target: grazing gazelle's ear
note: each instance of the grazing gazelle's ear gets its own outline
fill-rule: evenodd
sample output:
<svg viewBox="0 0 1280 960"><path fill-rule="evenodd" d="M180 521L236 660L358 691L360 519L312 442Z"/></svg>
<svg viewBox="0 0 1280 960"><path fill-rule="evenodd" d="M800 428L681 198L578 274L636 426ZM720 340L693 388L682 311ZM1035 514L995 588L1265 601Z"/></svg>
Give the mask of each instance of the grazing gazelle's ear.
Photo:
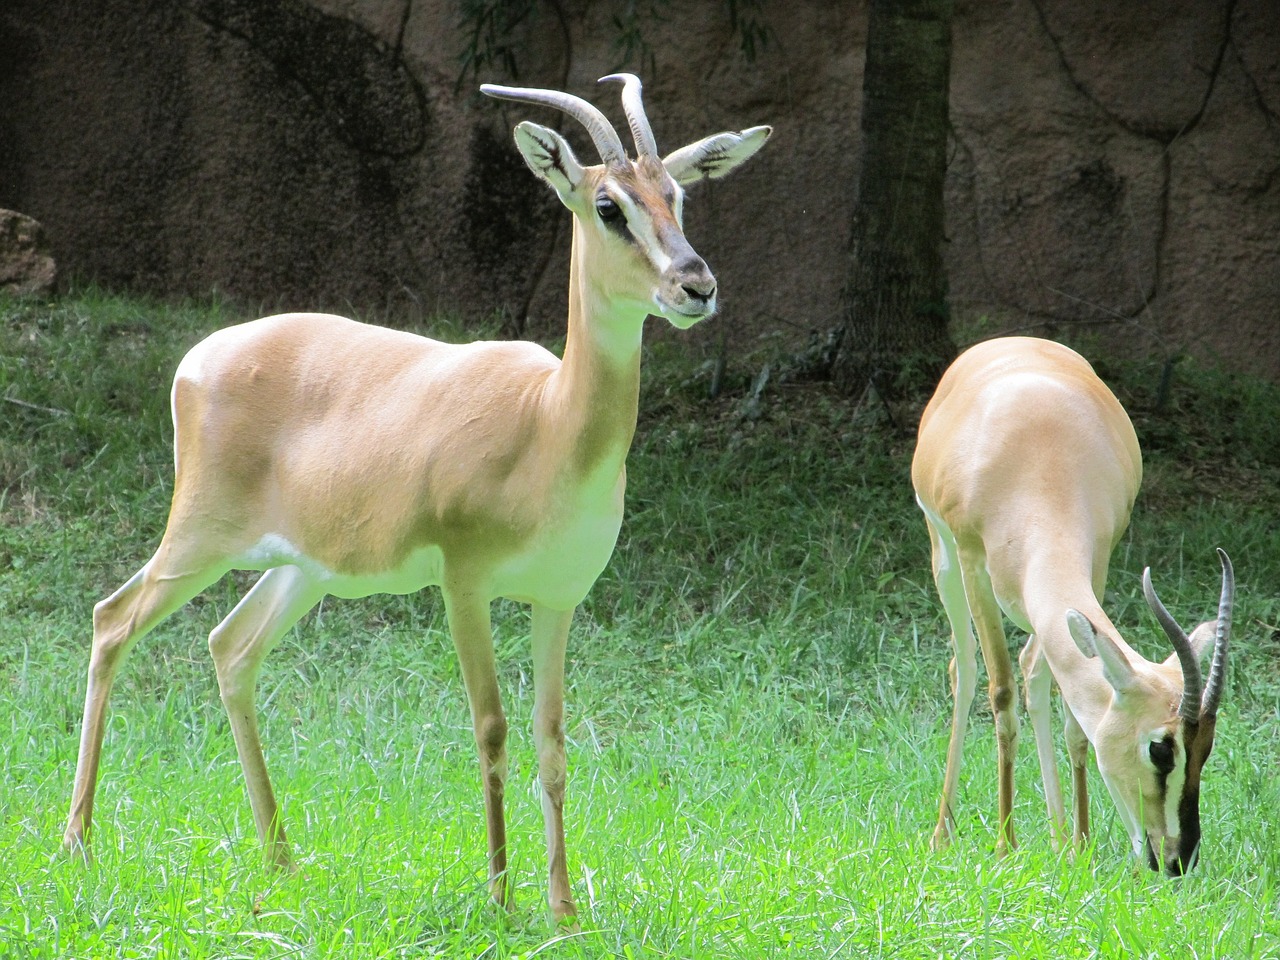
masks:
<svg viewBox="0 0 1280 960"><path fill-rule="evenodd" d="M739 133L722 133L714 135L674 151L663 159L663 163L670 176L681 186L687 186L700 180L719 178L735 169L759 150L773 131L770 126L755 126Z"/></svg>
<svg viewBox="0 0 1280 960"><path fill-rule="evenodd" d="M518 149L530 169L553 188L565 206L570 206L569 199L582 181L586 170L577 160L569 145L560 134L550 128L525 120L516 126L514 134Z"/></svg>
<svg viewBox="0 0 1280 960"><path fill-rule="evenodd" d="M1134 670L1125 655L1108 635L1097 630L1085 615L1073 609L1069 609L1066 614L1068 629L1078 648L1088 658L1098 657L1102 663L1104 677L1117 694L1124 694L1134 683Z"/></svg>

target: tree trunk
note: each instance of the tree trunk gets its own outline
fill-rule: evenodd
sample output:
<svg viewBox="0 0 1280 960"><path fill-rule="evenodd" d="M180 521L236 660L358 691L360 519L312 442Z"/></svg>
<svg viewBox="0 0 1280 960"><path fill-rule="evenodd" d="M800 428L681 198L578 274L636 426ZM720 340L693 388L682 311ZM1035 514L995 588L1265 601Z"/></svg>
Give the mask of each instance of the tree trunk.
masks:
<svg viewBox="0 0 1280 960"><path fill-rule="evenodd" d="M943 193L946 165L953 0L871 0L861 118L862 160L853 219L850 271L844 292L837 352L832 365L832 376L847 393L859 393L871 385L884 397L930 391L956 351L948 331L947 282L942 253L944 238Z"/></svg>

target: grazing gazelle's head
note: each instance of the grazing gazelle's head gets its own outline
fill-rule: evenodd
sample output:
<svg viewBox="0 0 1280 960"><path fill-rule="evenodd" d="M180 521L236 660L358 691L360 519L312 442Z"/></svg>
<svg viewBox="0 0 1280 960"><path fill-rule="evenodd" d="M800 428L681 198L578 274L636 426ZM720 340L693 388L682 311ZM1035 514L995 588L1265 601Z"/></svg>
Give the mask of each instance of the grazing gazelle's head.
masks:
<svg viewBox="0 0 1280 960"><path fill-rule="evenodd" d="M772 129L764 125L738 133L719 133L661 157L642 105L640 80L631 74L616 74L602 80L624 82L622 99L636 148L636 160L629 160L617 132L598 109L575 95L549 90L483 85L481 91L493 97L553 106L578 120L587 128L603 162L599 165L583 167L562 135L549 128L526 120L515 129L516 144L530 169L553 188L563 204L574 214L575 266L578 277L589 277L593 290L582 291L630 314L659 314L676 326L685 329L715 313L716 279L685 237L682 224L683 188L702 179L721 177L735 169L762 147Z"/></svg>
<svg viewBox="0 0 1280 960"><path fill-rule="evenodd" d="M1218 549L1224 574L1217 621L1202 622L1188 637L1155 594L1148 567L1143 576L1145 598L1175 649L1162 664L1126 656L1110 637L1074 609L1067 612L1068 629L1083 654L1100 658L1104 677L1114 691L1111 705L1098 725L1094 743L1098 767L1124 821L1135 853L1152 869L1174 876L1186 874L1196 863L1201 837L1199 803L1201 771L1212 749L1219 704L1223 690L1234 594L1233 570L1225 552ZM1213 655L1207 683L1201 681L1200 656L1212 645Z"/></svg>

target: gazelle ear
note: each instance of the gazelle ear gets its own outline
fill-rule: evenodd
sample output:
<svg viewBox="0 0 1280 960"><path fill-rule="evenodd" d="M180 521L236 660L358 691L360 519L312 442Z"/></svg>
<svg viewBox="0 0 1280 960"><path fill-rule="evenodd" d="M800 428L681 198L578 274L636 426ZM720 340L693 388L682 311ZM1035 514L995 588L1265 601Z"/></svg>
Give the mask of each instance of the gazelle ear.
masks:
<svg viewBox="0 0 1280 960"><path fill-rule="evenodd" d="M670 176L682 187L704 179L719 178L731 172L756 153L764 144L773 130L768 126L755 126L739 133L720 133L674 151L662 160Z"/></svg>
<svg viewBox="0 0 1280 960"><path fill-rule="evenodd" d="M1072 608L1066 614L1068 629L1079 650L1090 659L1097 657L1102 663L1104 677L1116 693L1121 695L1133 687L1135 675L1132 666L1110 636L1097 630L1086 616Z"/></svg>
<svg viewBox="0 0 1280 960"><path fill-rule="evenodd" d="M577 160L567 142L554 130L529 121L523 121L515 127L514 135L517 146L526 163L533 172L552 187L565 205L570 207L572 195L584 178L585 170Z"/></svg>
<svg viewBox="0 0 1280 960"><path fill-rule="evenodd" d="M1189 641L1197 659L1201 661L1215 648L1217 623L1213 621L1206 621L1195 628L1189 636ZM1179 664L1176 651L1166 659L1165 664Z"/></svg>

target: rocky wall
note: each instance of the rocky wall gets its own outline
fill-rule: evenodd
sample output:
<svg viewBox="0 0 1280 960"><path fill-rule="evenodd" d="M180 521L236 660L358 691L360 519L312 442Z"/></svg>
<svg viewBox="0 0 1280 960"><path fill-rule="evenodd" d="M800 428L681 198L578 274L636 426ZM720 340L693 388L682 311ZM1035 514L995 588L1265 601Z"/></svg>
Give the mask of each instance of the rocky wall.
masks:
<svg viewBox="0 0 1280 960"><path fill-rule="evenodd" d="M444 309L474 320L501 312L549 340L563 328L569 217L524 167L511 145L510 127L526 117L559 126L558 116L481 98L458 60L467 42L456 0L10 0L0 8L0 204L41 220L63 276L164 295L224 294L254 310L321 307L389 318ZM962 323L982 317L987 330L1031 330L1082 322L1132 350L1191 353L1280 378L1280 3L1262 0L957 0L952 84L953 152L948 181L948 260L955 313ZM560 87L593 98L621 123L616 87L596 89L596 78L625 65L644 73L651 120L664 151L718 130L771 122L776 135L759 157L729 180L700 187L687 204L687 232L720 278L724 313L688 339L747 349L762 335L796 343L834 323L845 269L856 169L865 3L764 2L769 42L749 61L720 0L661 5L666 16L643 32L645 63L621 61L613 0L544 1L514 32L520 83ZM569 126L581 156L591 158L589 141ZM510 81L494 64L483 79Z"/></svg>

